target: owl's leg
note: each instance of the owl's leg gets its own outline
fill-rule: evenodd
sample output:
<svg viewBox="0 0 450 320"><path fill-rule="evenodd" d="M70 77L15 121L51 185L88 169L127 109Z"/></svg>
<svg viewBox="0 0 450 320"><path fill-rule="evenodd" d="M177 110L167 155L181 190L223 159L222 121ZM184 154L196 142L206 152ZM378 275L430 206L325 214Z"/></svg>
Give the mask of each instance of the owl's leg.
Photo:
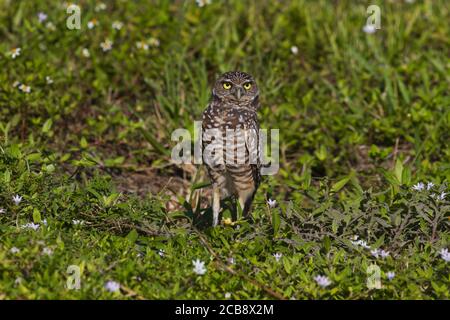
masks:
<svg viewBox="0 0 450 320"><path fill-rule="evenodd" d="M238 192L238 199L242 212L243 217L246 217L249 213L251 205L255 191L256 190L252 187L253 188L244 189L240 189Z"/></svg>
<svg viewBox="0 0 450 320"><path fill-rule="evenodd" d="M216 185L214 185L213 188L212 206L213 212L213 227L217 226L218 222L220 207L220 187Z"/></svg>

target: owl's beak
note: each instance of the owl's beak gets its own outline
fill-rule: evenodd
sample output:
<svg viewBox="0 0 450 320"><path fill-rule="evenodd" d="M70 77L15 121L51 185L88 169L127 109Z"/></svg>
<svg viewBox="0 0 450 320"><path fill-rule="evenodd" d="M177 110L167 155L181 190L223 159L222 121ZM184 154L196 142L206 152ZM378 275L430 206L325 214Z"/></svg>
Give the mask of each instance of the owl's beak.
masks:
<svg viewBox="0 0 450 320"><path fill-rule="evenodd" d="M238 100L240 100L240 99L244 92L244 89L240 87L236 88L236 89L234 93L235 98Z"/></svg>

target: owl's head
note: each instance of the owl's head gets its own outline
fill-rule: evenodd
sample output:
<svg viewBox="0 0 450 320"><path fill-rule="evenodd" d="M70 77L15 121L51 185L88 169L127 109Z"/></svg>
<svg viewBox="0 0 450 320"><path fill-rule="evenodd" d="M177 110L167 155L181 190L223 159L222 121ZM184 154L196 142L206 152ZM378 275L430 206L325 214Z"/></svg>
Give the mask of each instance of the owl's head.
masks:
<svg viewBox="0 0 450 320"><path fill-rule="evenodd" d="M257 102L259 91L255 81L252 76L246 73L238 71L231 71L223 74L216 82L213 89L213 96L219 99L224 102L230 102L234 104L241 105L248 105Z"/></svg>

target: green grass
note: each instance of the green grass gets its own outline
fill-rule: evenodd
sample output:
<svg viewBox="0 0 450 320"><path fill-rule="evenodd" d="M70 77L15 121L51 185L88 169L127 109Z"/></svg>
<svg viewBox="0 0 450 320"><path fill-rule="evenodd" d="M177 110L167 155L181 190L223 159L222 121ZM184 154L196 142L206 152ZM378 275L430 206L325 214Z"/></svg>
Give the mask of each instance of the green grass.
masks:
<svg viewBox="0 0 450 320"><path fill-rule="evenodd" d="M0 299L166 299L201 298L224 299L227 292L235 299L449 299L450 280L448 265L439 252L450 245L450 195L440 200L435 196L449 191L450 170L449 23L448 1L418 1L414 3L377 1L381 8L381 29L374 34L363 33L368 3L364 1L295 1L282 3L267 1L215 1L201 8L193 1L105 1L106 10L95 10L98 1L77 1L81 8L82 30L67 30L65 6L52 1L0 1L0 207L6 212L0 213ZM192 129L209 100L211 84L221 72L236 69L252 73L260 86L262 107L258 115L263 128L280 128L280 172L264 179L254 202L253 219L209 229L211 214L207 207L206 176L201 166L178 166L170 163L171 133L176 128ZM69 265L81 267L81 288L77 291L66 288ZM378 258L349 240L357 235L372 247L389 251L388 258ZM368 289L366 285L369 265L379 266L382 289ZM191 261L197 259L204 261L208 272L196 276ZM418 192L411 189L419 181L435 183L433 189ZM313 277L324 274L333 282L326 288L319 287ZM121 283L120 292L110 293L104 287L109 280ZM106 39L113 41L112 50L104 53L99 45ZM33 221L40 225L36 231L20 227ZM29 85L32 91L26 95L14 83ZM19 46L22 53L13 60L9 50ZM36 15L42 10L49 17L41 24ZM149 43L148 51L136 47L138 40ZM112 28L114 20L124 23L120 31ZM95 18L99 24L88 30L87 22ZM17 194L24 198L17 206L11 198ZM274 209L266 204L268 198L278 200ZM385 277L388 271L396 272L391 282ZM298 46L298 55L291 52L291 46ZM82 55L85 47L91 56ZM283 254L276 262L275 253Z"/></svg>

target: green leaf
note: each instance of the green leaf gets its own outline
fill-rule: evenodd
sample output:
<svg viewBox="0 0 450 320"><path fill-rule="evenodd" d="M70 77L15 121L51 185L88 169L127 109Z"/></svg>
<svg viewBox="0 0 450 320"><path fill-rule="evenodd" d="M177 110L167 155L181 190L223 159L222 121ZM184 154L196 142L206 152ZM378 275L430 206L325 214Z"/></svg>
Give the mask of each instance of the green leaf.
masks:
<svg viewBox="0 0 450 320"><path fill-rule="evenodd" d="M403 168L404 168L401 160L397 158L394 169L394 174L398 182L402 183L402 178Z"/></svg>
<svg viewBox="0 0 450 320"><path fill-rule="evenodd" d="M138 238L138 232L134 229L130 231L126 237L129 242L131 243L135 243Z"/></svg>
<svg viewBox="0 0 450 320"><path fill-rule="evenodd" d="M33 219L34 223L40 223L41 221L41 216L40 211L36 208L34 208L33 211Z"/></svg>
<svg viewBox="0 0 450 320"><path fill-rule="evenodd" d="M272 212L272 225L274 232L274 236L276 236L279 230L280 224L281 223L279 211L278 209L273 209Z"/></svg>
<svg viewBox="0 0 450 320"><path fill-rule="evenodd" d="M52 119L48 119L44 124L42 128L42 133L47 133L49 132L51 128L53 123Z"/></svg>
<svg viewBox="0 0 450 320"><path fill-rule="evenodd" d="M146 140L153 146L156 151L163 155L169 156L170 154L169 150L168 150L160 143L154 138L152 134L151 134L147 131L141 128L139 128L139 130L143 135Z"/></svg>
<svg viewBox="0 0 450 320"><path fill-rule="evenodd" d="M351 177L349 176L346 177L335 183L332 187L330 191L333 192L337 192L339 191L347 184Z"/></svg>

